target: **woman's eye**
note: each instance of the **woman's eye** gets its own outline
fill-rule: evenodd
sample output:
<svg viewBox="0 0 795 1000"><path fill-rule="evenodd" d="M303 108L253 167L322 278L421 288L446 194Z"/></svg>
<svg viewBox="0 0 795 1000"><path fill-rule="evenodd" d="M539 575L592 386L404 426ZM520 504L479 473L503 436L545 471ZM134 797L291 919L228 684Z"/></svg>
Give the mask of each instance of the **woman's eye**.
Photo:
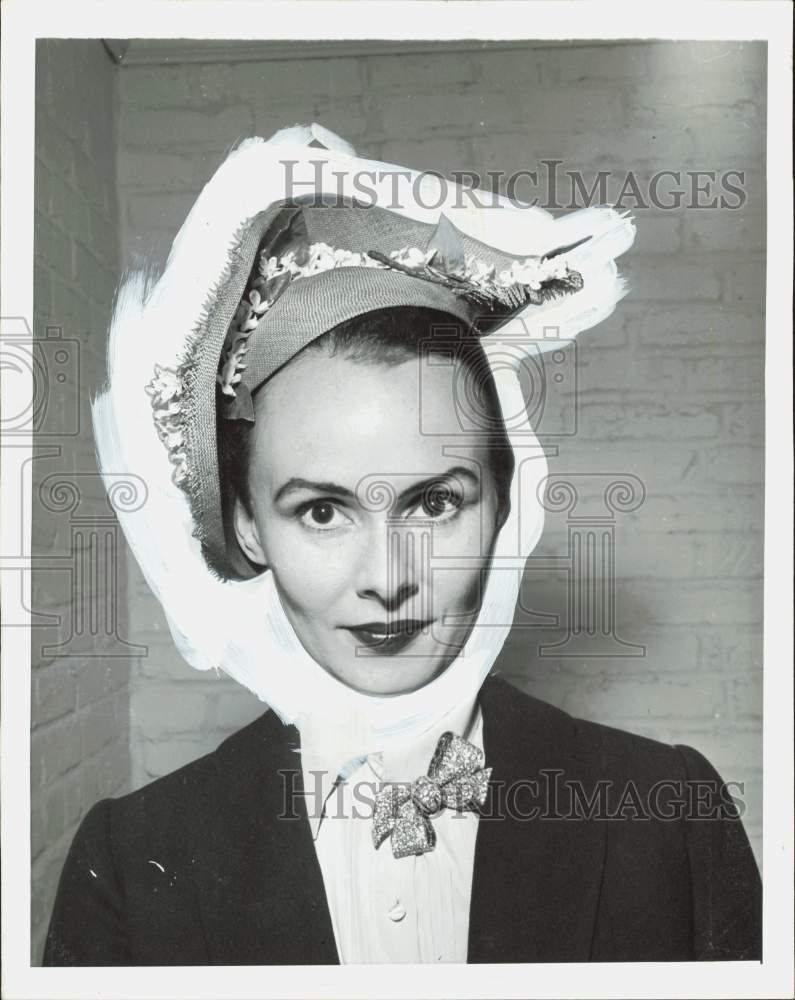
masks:
<svg viewBox="0 0 795 1000"><path fill-rule="evenodd" d="M351 523L350 519L343 514L335 505L327 501L317 501L304 508L300 515L300 522L314 531L330 531L344 526Z"/></svg>
<svg viewBox="0 0 795 1000"><path fill-rule="evenodd" d="M445 520L455 515L461 506L463 499L459 491L451 485L446 483L438 483L427 488L423 493L419 502L409 513L436 520Z"/></svg>

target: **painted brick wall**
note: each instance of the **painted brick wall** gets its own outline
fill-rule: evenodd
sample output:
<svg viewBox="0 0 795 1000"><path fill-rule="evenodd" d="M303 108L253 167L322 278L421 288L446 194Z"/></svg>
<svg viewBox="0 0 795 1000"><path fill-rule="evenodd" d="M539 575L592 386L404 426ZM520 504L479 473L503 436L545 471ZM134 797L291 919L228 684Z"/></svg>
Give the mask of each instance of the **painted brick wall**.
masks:
<svg viewBox="0 0 795 1000"><path fill-rule="evenodd" d="M32 665L31 825L32 855L32 962L39 962L59 872L78 822L98 798L126 791L130 776L129 697L130 658L119 658L119 637L126 627L126 574L123 551L113 554L113 519L97 479L87 398L104 373L105 339L118 268L118 239L115 164L115 67L100 41L41 41L37 50L36 88L35 235L34 331L46 366L35 369L37 411L42 423L33 443L38 454L33 467L33 554L36 561L32 587L34 619ZM118 615L116 623L104 611L106 598ZM105 584L105 570L114 571L116 584Z"/></svg>
<svg viewBox="0 0 795 1000"><path fill-rule="evenodd" d="M204 62L121 67L118 168L122 255L126 263L164 254L193 200L235 139L252 133L266 136L288 123L316 120L351 140L363 154L419 168L480 171L536 169L540 159L560 159L562 170L581 170L590 188L600 170L611 172L610 198L617 198L626 170L634 169L642 190L656 170L744 170L747 199L739 210L639 208L627 198L639 224L636 246L624 265L633 290L612 319L580 338L576 354L576 393L569 361L564 382L548 399L543 420L565 422L576 407L578 433L559 442L552 473L593 473L578 480L581 498L600 514L605 484L632 475L644 485L645 499L636 510L615 513L615 634L590 636L579 648L542 649L566 637L560 626L547 626L539 613L565 615L570 513L554 513L528 573L518 623L508 643L501 669L522 687L576 714L672 742L690 743L706 754L727 779L745 782L746 824L760 859L764 300L764 47L758 43L649 43L615 45L560 44L408 55ZM172 650L160 611L132 565L129 580L133 637L150 648L134 667L131 700L132 783L137 786L205 752L263 708L229 680L192 673Z"/></svg>

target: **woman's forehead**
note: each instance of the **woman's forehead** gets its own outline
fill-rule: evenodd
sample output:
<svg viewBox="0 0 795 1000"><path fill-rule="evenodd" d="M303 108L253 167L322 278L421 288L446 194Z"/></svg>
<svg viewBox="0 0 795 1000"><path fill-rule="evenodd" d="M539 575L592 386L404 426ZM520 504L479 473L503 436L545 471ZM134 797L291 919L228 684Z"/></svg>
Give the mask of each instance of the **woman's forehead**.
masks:
<svg viewBox="0 0 795 1000"><path fill-rule="evenodd" d="M355 361L339 355L311 352L298 358L274 377L257 397L251 472L256 476L257 468L276 477L303 475L310 469L313 478L344 475L357 481L371 475L438 474L457 463L447 454L454 443L456 454L475 461L482 450L472 435L462 435L457 365L429 363L429 359L410 358L396 365Z"/></svg>

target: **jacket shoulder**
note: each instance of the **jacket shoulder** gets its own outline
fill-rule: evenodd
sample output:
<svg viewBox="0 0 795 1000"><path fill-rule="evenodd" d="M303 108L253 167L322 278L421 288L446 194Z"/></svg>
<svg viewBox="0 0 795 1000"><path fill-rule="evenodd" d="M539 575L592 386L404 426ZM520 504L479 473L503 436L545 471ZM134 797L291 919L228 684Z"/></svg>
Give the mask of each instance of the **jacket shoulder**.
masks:
<svg viewBox="0 0 795 1000"><path fill-rule="evenodd" d="M264 714L228 737L214 750L129 793L103 801L115 834L114 839L128 840L136 831L142 834L160 830L166 835L178 827L201 822L202 815L220 808L222 800L233 797L245 785L256 779L256 773L272 769L274 756L281 751L286 736L285 729L274 712L267 710Z"/></svg>
<svg viewBox="0 0 795 1000"><path fill-rule="evenodd" d="M689 748L682 748L611 726L575 717L563 710L530 695L501 677L491 677L488 682L490 691L487 706L504 722L500 727L506 738L518 740L543 767L554 768L562 765L579 776L641 782L680 779L687 775L685 749L709 766L707 761Z"/></svg>
<svg viewBox="0 0 795 1000"><path fill-rule="evenodd" d="M289 739L286 729L272 712L268 712L222 742L216 750L124 796L101 799L88 811L75 834L61 876L48 935L45 965L205 964L207 959L204 937L199 931L198 898L228 877L231 851L246 840L240 834L241 823L257 830L257 806L275 764L282 762Z"/></svg>

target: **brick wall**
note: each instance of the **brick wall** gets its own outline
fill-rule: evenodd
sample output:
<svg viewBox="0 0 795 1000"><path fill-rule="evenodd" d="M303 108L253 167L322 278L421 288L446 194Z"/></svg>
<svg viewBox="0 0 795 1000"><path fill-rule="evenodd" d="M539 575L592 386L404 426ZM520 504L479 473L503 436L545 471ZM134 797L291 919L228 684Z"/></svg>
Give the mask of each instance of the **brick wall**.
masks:
<svg viewBox="0 0 795 1000"><path fill-rule="evenodd" d="M126 263L164 254L193 200L235 139L252 133L266 136L288 123L316 120L351 140L363 154L419 168L480 171L534 169L541 158L563 160L561 170L582 170L589 187L600 170L611 171L610 197L617 197L626 171L633 168L642 189L656 170L743 170L748 201L738 210L635 208L639 236L625 266L633 290L612 319L580 338L576 354L577 392L570 378L548 401L544 419L577 409L578 434L558 441L553 473L593 473L578 480L582 500L599 506L606 483L623 474L643 483L646 498L636 510L615 513L615 635L589 635L579 648L541 649L566 637L560 626L548 626L538 613L565 614L570 513L554 513L528 573L518 623L537 627L513 630L501 669L526 689L576 714L666 740L693 744L709 757L727 779L745 782L746 823L759 858L761 828L761 724L764 288L764 48L760 43L547 44L459 52L454 46L407 56L354 54L330 58L219 58L121 68L118 167L122 254ZM131 751L135 786L200 755L263 708L229 680L192 673L174 653L159 609L130 566L131 633L150 650L135 666L131 684Z"/></svg>
<svg viewBox="0 0 795 1000"><path fill-rule="evenodd" d="M31 788L32 890L32 961L38 963L60 869L79 820L98 798L125 791L129 785L129 657L118 657L126 627L126 575L123 553L113 554L114 524L97 477L87 398L104 373L105 339L119 264L115 166L115 68L101 41L39 41L36 73L35 246L34 329L46 367L36 369L37 433L34 438L33 497L33 610Z"/></svg>

